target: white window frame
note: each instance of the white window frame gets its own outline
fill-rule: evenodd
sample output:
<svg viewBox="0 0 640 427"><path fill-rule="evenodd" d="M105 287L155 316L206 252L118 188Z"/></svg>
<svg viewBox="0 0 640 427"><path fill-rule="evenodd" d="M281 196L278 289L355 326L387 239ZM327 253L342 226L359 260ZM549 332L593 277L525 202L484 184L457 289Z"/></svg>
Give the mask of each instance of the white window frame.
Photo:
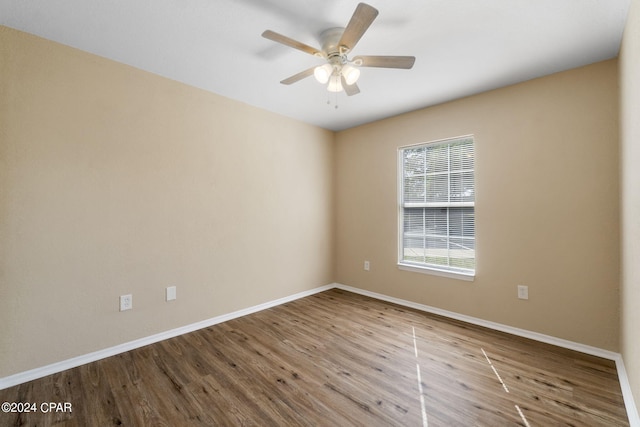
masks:
<svg viewBox="0 0 640 427"><path fill-rule="evenodd" d="M434 275L469 281L473 281L475 277L476 269L464 269L417 262L409 262L404 260L404 210L405 206L404 199L404 150L433 145L442 145L451 144L461 140L472 139L475 151L475 139L473 135L465 135L457 137L437 140L424 143L420 143L404 146L398 148L398 246L398 268L402 270ZM475 217L475 193L474 195L474 201L462 203L448 203L448 207L473 207ZM474 155L474 163L473 170L475 182L475 153ZM473 255L477 266L477 252ZM475 230L474 232L474 241L475 239Z"/></svg>

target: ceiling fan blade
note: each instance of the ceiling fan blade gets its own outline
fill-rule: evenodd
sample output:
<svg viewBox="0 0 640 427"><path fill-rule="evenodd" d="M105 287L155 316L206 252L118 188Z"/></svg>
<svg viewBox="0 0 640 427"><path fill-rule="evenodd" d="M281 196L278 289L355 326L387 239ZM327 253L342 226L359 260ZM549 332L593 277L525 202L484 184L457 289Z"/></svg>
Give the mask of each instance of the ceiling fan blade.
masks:
<svg viewBox="0 0 640 427"><path fill-rule="evenodd" d="M367 67L393 68L406 69L411 69L415 62L415 56L357 56L352 59L356 66Z"/></svg>
<svg viewBox="0 0 640 427"><path fill-rule="evenodd" d="M339 46L345 46L348 50L352 50L377 16L379 12L373 7L364 3L359 3L344 31L339 43Z"/></svg>
<svg viewBox="0 0 640 427"><path fill-rule="evenodd" d="M263 37L268 39L313 55L320 56L324 57L324 53L321 51L313 47L280 34L269 30L267 30L262 33Z"/></svg>
<svg viewBox="0 0 640 427"><path fill-rule="evenodd" d="M289 85L312 75L313 75L315 67L313 67L308 69L294 75L288 78L281 81L280 83L287 85Z"/></svg>
<svg viewBox="0 0 640 427"><path fill-rule="evenodd" d="M361 93L360 92L359 88L355 82L349 86L346 82L344 75L341 75L341 83L343 88L348 96L357 95L355 94Z"/></svg>

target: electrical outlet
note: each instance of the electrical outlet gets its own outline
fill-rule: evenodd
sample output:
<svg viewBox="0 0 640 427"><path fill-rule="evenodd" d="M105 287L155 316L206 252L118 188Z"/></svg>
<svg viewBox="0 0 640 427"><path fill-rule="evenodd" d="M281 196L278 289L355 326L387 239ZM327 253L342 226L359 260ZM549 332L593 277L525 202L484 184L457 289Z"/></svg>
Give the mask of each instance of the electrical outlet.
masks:
<svg viewBox="0 0 640 427"><path fill-rule="evenodd" d="M121 295L120 298L120 311L132 310L132 296L133 295L129 294L127 295Z"/></svg>
<svg viewBox="0 0 640 427"><path fill-rule="evenodd" d="M370 262L366 260L364 262L364 269L365 271L369 271L370 269Z"/></svg>
<svg viewBox="0 0 640 427"><path fill-rule="evenodd" d="M176 294L176 286L171 286L166 288L166 301L169 301L176 300L177 295Z"/></svg>
<svg viewBox="0 0 640 427"><path fill-rule="evenodd" d="M519 284L517 288L518 290L518 298L521 299L528 300L528 286L520 285Z"/></svg>

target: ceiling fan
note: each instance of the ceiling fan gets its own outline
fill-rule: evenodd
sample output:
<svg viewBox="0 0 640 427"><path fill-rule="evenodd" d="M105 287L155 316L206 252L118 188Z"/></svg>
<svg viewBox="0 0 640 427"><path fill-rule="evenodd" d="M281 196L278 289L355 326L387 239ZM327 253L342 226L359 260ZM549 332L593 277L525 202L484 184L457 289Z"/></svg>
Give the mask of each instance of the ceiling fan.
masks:
<svg viewBox="0 0 640 427"><path fill-rule="evenodd" d="M412 56L356 56L351 59L347 56L353 49L379 13L377 9L365 3L359 3L346 27L331 28L324 31L320 34L321 50L270 30L263 31L262 36L271 40L327 60L325 64L307 69L281 81L282 84L289 85L312 75L322 84L327 84L327 89L331 92L340 92L344 90L349 97L360 92L356 83L360 75L360 67L372 67L406 69L412 69L416 58Z"/></svg>

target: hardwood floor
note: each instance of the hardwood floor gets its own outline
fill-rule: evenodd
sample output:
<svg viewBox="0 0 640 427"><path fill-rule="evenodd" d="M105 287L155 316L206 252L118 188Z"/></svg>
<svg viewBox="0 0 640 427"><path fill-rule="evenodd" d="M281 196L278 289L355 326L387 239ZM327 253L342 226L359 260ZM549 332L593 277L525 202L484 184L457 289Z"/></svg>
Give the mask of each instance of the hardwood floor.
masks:
<svg viewBox="0 0 640 427"><path fill-rule="evenodd" d="M614 362L432 315L344 291L334 289L227 322L0 391L0 402L37 402L38 411L30 413L0 413L0 425L130 426L237 425L281 426L286 425L323 426L502 426L510 425L533 426L565 425L584 426L623 426L628 424ZM40 407L43 402L71 403L72 412L42 412Z"/></svg>

